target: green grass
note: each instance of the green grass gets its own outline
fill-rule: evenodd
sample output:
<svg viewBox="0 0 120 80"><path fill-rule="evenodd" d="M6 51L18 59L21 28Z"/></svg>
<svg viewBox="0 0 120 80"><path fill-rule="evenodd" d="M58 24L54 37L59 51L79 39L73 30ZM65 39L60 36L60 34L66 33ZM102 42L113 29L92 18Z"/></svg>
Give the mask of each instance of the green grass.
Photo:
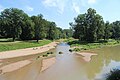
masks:
<svg viewBox="0 0 120 80"><path fill-rule="evenodd" d="M53 41L47 40L40 40L38 44L36 41L22 41L18 42L20 41L14 42L0 42L0 53L2 51L6 51L19 49L23 49L28 48L41 46L51 43Z"/></svg>
<svg viewBox="0 0 120 80"><path fill-rule="evenodd" d="M100 41L92 43L83 42L79 42L79 40L78 40L70 39L72 40L67 40L68 44L72 47L76 47L71 50L76 51L80 51L93 49L97 48L101 48L107 46L114 46L120 44L120 41L116 40L110 39L106 41Z"/></svg>

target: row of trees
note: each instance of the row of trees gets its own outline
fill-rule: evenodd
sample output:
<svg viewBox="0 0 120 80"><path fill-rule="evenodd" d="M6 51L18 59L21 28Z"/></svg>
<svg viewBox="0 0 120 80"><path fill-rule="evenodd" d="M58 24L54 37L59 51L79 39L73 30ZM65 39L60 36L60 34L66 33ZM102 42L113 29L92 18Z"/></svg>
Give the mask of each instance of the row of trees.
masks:
<svg viewBox="0 0 120 80"><path fill-rule="evenodd" d="M30 17L23 11L16 8L8 8L10 9L5 9L5 10L1 12L0 17L0 37L13 38L13 42L17 37L17 39L26 40L34 39L38 41L40 39L49 39L51 40L63 38L67 38L72 36L72 29L64 29L64 30L56 25L55 22L51 22L46 20L47 19L44 19L42 14L40 14L36 16L32 16Z"/></svg>
<svg viewBox="0 0 120 80"><path fill-rule="evenodd" d="M103 17L101 15L97 14L96 10L91 8L90 7L87 11L87 13L81 14L78 15L77 18L74 18L75 22L70 23L70 24L73 28L74 31L73 36L73 37L82 41L92 42L97 41L100 39L104 39L105 40L110 38L119 39L120 37L120 21L116 21L112 23L107 22L109 21L105 22L104 23Z"/></svg>

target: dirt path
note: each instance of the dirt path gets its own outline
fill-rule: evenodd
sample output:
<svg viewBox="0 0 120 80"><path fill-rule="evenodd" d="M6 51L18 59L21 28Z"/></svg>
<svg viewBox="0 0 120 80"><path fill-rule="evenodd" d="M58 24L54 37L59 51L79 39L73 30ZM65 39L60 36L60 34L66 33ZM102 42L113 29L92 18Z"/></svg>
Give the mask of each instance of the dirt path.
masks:
<svg viewBox="0 0 120 80"><path fill-rule="evenodd" d="M57 46L58 42L53 42L51 43L43 46L31 48L22 49L14 50L10 51L0 52L0 59L4 59L17 57L26 56L36 54L45 52L56 47L54 46ZM12 46L11 45L11 47L12 47Z"/></svg>

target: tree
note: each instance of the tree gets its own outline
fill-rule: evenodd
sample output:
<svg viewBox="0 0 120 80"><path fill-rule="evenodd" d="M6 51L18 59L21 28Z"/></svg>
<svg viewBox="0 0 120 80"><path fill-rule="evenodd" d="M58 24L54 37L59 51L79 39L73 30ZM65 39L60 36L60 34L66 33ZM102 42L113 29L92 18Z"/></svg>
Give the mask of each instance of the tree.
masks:
<svg viewBox="0 0 120 80"><path fill-rule="evenodd" d="M102 37L104 36L101 34L104 34L104 22L102 16L101 16L95 12L97 11L91 8L90 8L86 11L88 12L84 14L80 14L76 17L78 18L73 19L76 21L73 23L69 25L73 25L72 26L74 30L73 37L78 39L82 41L93 42L97 40Z"/></svg>
<svg viewBox="0 0 120 80"><path fill-rule="evenodd" d="M47 34L48 32L47 38L51 40L52 40L56 39L56 29L57 31L55 22L49 22L48 27L48 29Z"/></svg>
<svg viewBox="0 0 120 80"><path fill-rule="evenodd" d="M35 25L34 30L35 28L35 38L37 41L38 43L40 38L41 40L42 38L44 33L43 32L43 15L41 14L37 16L32 16L31 18Z"/></svg>
<svg viewBox="0 0 120 80"><path fill-rule="evenodd" d="M102 16L101 17L98 13L95 18L96 18L96 25L97 29L96 33L97 37L97 40L102 39L104 35L104 28L105 30L104 22Z"/></svg>
<svg viewBox="0 0 120 80"><path fill-rule="evenodd" d="M23 12L23 11L16 8L8 8L10 9L5 9L5 10L1 12L1 17L0 15L2 22L3 20L4 25L3 26L4 29L6 34L7 34L8 37L12 37L14 42L15 38L19 38L19 37L21 33L21 29L22 21L24 18L24 16L28 15Z"/></svg>
<svg viewBox="0 0 120 80"><path fill-rule="evenodd" d="M70 23L70 24L73 28L74 29L73 36L76 40L77 39L84 40L85 36L85 25L84 27L85 21L85 14L80 14L76 17L78 18L74 18L75 22L76 23Z"/></svg>
<svg viewBox="0 0 120 80"><path fill-rule="evenodd" d="M72 29L65 29L64 28L63 33L66 37L67 38L68 38L72 37L73 33Z"/></svg>
<svg viewBox="0 0 120 80"><path fill-rule="evenodd" d="M104 33L105 31L104 36L104 40L109 39L112 35L112 31L111 33L112 28L111 24L107 21L105 24L105 26Z"/></svg>
<svg viewBox="0 0 120 80"><path fill-rule="evenodd" d="M22 26L22 32L20 36L21 39L24 40L28 40L33 39L34 35L34 22L33 24L32 20L28 19L26 20L25 20L23 25Z"/></svg>
<svg viewBox="0 0 120 80"><path fill-rule="evenodd" d="M106 80L120 80L120 70L119 69L115 69L111 71L109 71L111 72L107 74Z"/></svg>
<svg viewBox="0 0 120 80"><path fill-rule="evenodd" d="M112 23L112 31L113 33L112 38L116 39L120 39L120 21L116 21Z"/></svg>
<svg viewBox="0 0 120 80"><path fill-rule="evenodd" d="M57 35L57 39L59 39L63 38L63 32L62 28L58 27L57 28L57 33L56 31Z"/></svg>
<svg viewBox="0 0 120 80"><path fill-rule="evenodd" d="M3 20L1 19L1 15L0 17L0 37L5 37L6 33L5 35L5 31L3 27Z"/></svg>

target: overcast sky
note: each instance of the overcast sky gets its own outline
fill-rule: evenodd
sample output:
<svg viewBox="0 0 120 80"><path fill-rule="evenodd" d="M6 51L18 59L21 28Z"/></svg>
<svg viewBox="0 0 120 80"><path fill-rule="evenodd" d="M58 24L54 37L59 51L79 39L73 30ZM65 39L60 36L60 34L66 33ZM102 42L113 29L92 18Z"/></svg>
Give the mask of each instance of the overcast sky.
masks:
<svg viewBox="0 0 120 80"><path fill-rule="evenodd" d="M0 11L2 11L6 8L17 8L21 9L25 11L25 13L29 14L30 16L40 14L40 13L43 14L44 18L48 20L56 22L57 26L64 28L69 28L70 26L69 27L69 22L73 22L74 17L75 17L79 14L85 13L88 8L92 8L96 9L97 13L99 13L102 17L103 15L104 21L108 21L112 22L118 20L120 20L120 0L0 0Z"/></svg>

